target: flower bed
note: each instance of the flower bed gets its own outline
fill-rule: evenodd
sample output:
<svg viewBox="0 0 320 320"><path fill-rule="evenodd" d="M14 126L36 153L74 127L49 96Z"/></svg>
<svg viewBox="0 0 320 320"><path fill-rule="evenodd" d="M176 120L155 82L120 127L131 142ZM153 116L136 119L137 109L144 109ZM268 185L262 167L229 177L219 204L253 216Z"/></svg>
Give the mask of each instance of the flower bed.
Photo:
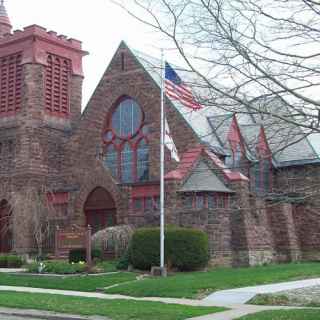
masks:
<svg viewBox="0 0 320 320"><path fill-rule="evenodd" d="M30 264L27 266L27 270L29 273L52 274L74 274L83 273L87 271L87 266L85 262L81 261L77 263L70 263L65 261L55 260L50 260L46 261L40 262L35 262Z"/></svg>

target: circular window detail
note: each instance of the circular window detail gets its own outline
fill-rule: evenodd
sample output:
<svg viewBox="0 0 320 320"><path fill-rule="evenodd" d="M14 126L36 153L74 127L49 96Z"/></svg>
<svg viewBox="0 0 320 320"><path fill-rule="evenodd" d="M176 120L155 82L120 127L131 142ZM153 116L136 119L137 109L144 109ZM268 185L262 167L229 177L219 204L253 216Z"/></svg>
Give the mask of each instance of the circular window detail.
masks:
<svg viewBox="0 0 320 320"><path fill-rule="evenodd" d="M112 141L113 137L113 135L112 131L109 131L105 133L103 138L104 138L105 141L108 142Z"/></svg>
<svg viewBox="0 0 320 320"><path fill-rule="evenodd" d="M112 129L117 136L123 138L129 138L135 135L139 130L141 126L143 118L142 110L139 106L134 100L130 99L124 99L118 106L112 115L111 121L111 125Z"/></svg>

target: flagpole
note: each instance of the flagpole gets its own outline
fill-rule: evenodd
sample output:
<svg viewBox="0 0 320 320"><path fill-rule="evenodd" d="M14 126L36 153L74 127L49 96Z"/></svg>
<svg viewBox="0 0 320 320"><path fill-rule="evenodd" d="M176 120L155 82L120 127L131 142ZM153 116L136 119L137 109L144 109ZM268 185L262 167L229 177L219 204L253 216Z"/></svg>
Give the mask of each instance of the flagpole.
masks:
<svg viewBox="0 0 320 320"><path fill-rule="evenodd" d="M163 49L161 49L161 115L160 119L161 123L161 127L160 150L160 262L161 274L165 276L164 267L164 229L164 191L164 137L165 133L164 122L165 118L164 109L164 78L165 74L164 55Z"/></svg>

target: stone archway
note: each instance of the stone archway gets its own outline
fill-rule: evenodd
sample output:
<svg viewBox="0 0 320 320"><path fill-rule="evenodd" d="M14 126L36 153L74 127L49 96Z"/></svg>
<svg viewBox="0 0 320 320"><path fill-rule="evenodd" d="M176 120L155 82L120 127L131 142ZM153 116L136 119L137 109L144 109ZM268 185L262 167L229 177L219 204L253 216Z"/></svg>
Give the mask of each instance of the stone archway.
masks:
<svg viewBox="0 0 320 320"><path fill-rule="evenodd" d="M104 228L112 226L116 224L116 206L114 201L110 193L105 189L101 187L97 187L90 193L84 205L84 211L86 219L86 224L91 226L92 230L92 234Z"/></svg>
<svg viewBox="0 0 320 320"><path fill-rule="evenodd" d="M4 200L0 201L0 253L6 253L11 251L12 249L13 240L12 235L12 229L10 223L10 222L12 211L9 204L7 200Z"/></svg>

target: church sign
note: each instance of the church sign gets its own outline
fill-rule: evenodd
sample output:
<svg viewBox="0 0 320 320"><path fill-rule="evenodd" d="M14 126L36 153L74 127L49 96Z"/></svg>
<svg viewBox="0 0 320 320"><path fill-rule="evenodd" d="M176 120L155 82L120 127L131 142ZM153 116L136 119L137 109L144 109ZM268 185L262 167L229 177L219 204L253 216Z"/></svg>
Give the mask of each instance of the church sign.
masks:
<svg viewBox="0 0 320 320"><path fill-rule="evenodd" d="M55 257L58 258L68 257L70 250L77 249L86 249L86 261L88 265L91 265L91 230L90 226L86 227L81 227L74 225L70 227L65 229L61 229L57 227L55 235Z"/></svg>

